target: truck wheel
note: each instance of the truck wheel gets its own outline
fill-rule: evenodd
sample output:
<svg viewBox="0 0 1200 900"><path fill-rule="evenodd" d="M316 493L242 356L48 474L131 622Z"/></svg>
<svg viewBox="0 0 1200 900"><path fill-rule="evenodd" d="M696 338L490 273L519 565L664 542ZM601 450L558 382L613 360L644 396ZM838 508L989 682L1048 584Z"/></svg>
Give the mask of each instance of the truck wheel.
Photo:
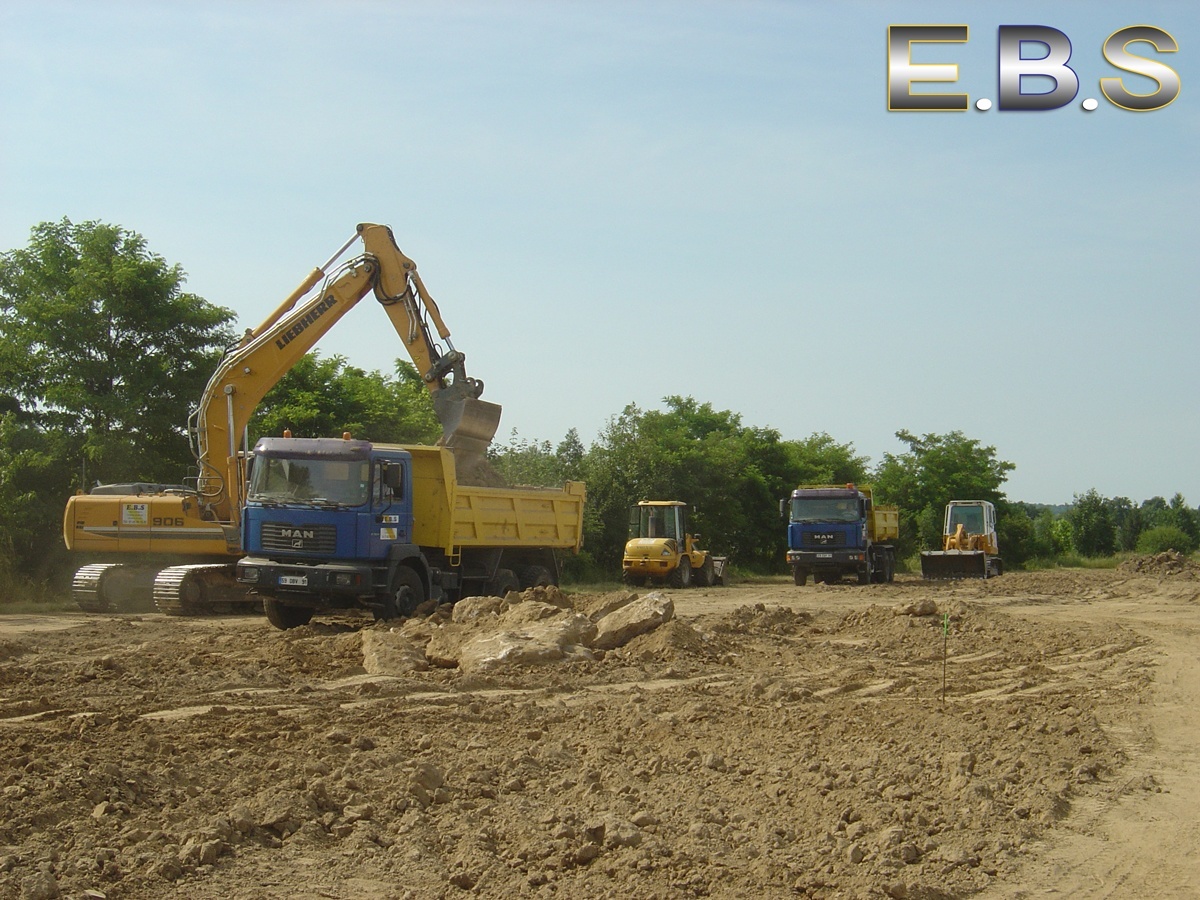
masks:
<svg viewBox="0 0 1200 900"><path fill-rule="evenodd" d="M498 569L494 577L488 584L488 593L493 596L504 597L511 591L520 592L520 585L515 573L509 569Z"/></svg>
<svg viewBox="0 0 1200 900"><path fill-rule="evenodd" d="M895 557L894 552L889 551L885 558L885 565L886 569L885 576L885 581L888 583L893 583L895 575Z"/></svg>
<svg viewBox="0 0 1200 900"><path fill-rule="evenodd" d="M870 583L872 579L872 572L868 563L868 566L862 569L857 572L857 583L860 585L865 585Z"/></svg>
<svg viewBox="0 0 1200 900"><path fill-rule="evenodd" d="M269 622L278 629L286 630L308 624L312 617L314 611L308 607L287 605L271 597L263 597L263 604L264 613Z"/></svg>
<svg viewBox="0 0 1200 900"><path fill-rule="evenodd" d="M803 586L806 584L808 577L808 570L798 566L793 568L793 576L795 585L799 586Z"/></svg>
<svg viewBox="0 0 1200 900"><path fill-rule="evenodd" d="M425 602L425 592L421 577L415 570L403 564L394 573L388 596L379 615L381 619L392 619L411 615L421 603Z"/></svg>
<svg viewBox="0 0 1200 900"><path fill-rule="evenodd" d="M692 572L690 560L686 555L682 555L676 567L670 574L667 579L670 587L675 588L685 588L690 586Z"/></svg>
<svg viewBox="0 0 1200 900"><path fill-rule="evenodd" d="M542 566L533 565L523 567L516 572L521 590L532 588L549 586L554 584L553 578L549 570Z"/></svg>

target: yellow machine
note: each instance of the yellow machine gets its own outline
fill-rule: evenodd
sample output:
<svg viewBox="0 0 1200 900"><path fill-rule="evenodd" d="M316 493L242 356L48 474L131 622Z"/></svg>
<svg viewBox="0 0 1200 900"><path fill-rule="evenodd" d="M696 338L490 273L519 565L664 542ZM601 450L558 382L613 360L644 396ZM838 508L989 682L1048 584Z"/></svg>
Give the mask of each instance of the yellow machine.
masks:
<svg viewBox="0 0 1200 900"><path fill-rule="evenodd" d="M67 548L97 560L76 571L71 592L82 609L94 612L146 607L151 599L158 610L171 614L196 614L229 602L248 602L245 590L234 582L234 562L241 554L239 515L244 503L250 445L247 425L261 399L343 315L371 291L381 304L427 386L444 433L438 444L454 452L460 479L466 483L484 477L486 450L499 424L501 406L479 400L484 384L466 375L463 354L454 348L439 310L418 276L415 263L400 251L388 226L360 223L355 234L322 266L315 269L262 323L226 352L206 387L188 428L199 473L185 485L133 483L103 486L68 499L62 530ZM329 271L356 240L362 239L363 253ZM320 283L321 290L304 299Z"/></svg>
<svg viewBox="0 0 1200 900"><path fill-rule="evenodd" d="M926 579L935 580L965 578L989 578L1003 574L1003 564L999 554L994 505L988 501L952 501L946 506L941 550L921 552L922 575Z"/></svg>
<svg viewBox="0 0 1200 900"><path fill-rule="evenodd" d="M628 586L642 586L651 581L677 588L723 584L727 558L714 556L698 546L699 536L689 532L687 504L679 501L657 501L643 500L630 508L628 540L624 550L622 580Z"/></svg>

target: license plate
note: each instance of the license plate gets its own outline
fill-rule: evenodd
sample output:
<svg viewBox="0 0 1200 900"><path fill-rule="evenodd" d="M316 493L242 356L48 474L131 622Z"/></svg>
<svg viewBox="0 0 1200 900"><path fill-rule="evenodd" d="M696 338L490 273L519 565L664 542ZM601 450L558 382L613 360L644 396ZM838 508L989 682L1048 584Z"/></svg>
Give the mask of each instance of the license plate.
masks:
<svg viewBox="0 0 1200 900"><path fill-rule="evenodd" d="M290 586L307 586L307 576L281 575L279 578L279 584Z"/></svg>
<svg viewBox="0 0 1200 900"><path fill-rule="evenodd" d="M815 558L822 559L832 559L834 554L830 553L817 553Z"/></svg>

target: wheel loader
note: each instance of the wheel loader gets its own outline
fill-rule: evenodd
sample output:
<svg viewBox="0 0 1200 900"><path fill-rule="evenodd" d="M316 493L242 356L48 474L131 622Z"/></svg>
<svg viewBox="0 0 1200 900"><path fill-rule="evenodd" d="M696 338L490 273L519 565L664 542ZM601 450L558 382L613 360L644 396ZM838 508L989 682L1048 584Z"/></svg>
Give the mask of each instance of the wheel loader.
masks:
<svg viewBox="0 0 1200 900"><path fill-rule="evenodd" d="M975 500L969 501L956 500L948 502L945 512L941 551L925 551L921 553L922 576L929 580L996 577L1003 573L1003 564L999 554L994 505L990 501Z"/></svg>
<svg viewBox="0 0 1200 900"><path fill-rule="evenodd" d="M628 540L625 547L622 565L622 581L629 586L641 587L652 581L675 588L684 588L693 585L703 587L723 585L727 558L713 556L710 552L699 547L700 536L689 531L687 503L679 501L642 500L630 508Z"/></svg>

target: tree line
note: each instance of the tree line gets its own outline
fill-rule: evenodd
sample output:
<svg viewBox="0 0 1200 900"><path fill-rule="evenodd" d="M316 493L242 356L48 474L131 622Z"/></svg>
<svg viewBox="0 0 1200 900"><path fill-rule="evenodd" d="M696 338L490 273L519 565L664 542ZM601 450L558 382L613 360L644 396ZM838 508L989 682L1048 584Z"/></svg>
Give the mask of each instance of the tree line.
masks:
<svg viewBox="0 0 1200 900"><path fill-rule="evenodd" d="M72 568L61 539L61 518L67 496L98 483L137 481L179 483L193 465L185 425L223 351L235 342L234 313L184 290L184 270L150 251L143 237L118 226L65 220L34 226L28 246L0 255L0 578L62 583ZM1015 464L998 458L996 449L956 431L945 434L896 433L906 451L884 455L877 465L824 432L787 440L775 429L744 424L740 415L688 397L668 396L658 411L630 405L608 419L589 446L574 428L557 444L513 434L490 449L491 463L510 484L553 485L569 479L588 483L583 554L573 565L577 578L615 578L626 536L628 507L640 499L680 499L694 506L693 522L707 545L746 572L783 572L785 530L778 504L799 483L872 483L879 502L895 503L901 510L901 558L938 544L944 504L951 499L987 499L997 504L1000 545L1008 568L1072 555L1101 556L1123 551L1195 550L1200 541L1197 513L1181 495L1135 503L1087 491L1061 516L1047 508L1008 500L1002 487ZM428 393L409 361L397 359L391 373L364 370L313 352L299 362L266 396L251 424L251 439L289 429L297 436L353 435L376 441L431 444L441 432Z"/></svg>

